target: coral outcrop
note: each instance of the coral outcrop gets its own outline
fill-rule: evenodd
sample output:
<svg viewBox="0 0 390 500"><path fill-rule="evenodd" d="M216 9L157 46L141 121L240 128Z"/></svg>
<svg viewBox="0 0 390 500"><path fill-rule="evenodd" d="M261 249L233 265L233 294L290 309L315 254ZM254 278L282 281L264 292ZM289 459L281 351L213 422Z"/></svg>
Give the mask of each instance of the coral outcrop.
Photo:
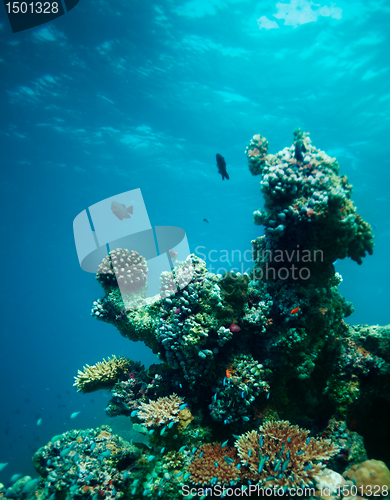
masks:
<svg viewBox="0 0 390 500"><path fill-rule="evenodd" d="M275 488L317 488L316 496L320 496L319 485L331 482L334 499L339 485L366 484L363 471L380 470L376 464L367 464L368 454L390 461L389 449L381 437L390 437L387 417L390 410L390 327L348 326L343 320L353 312L353 307L337 290L343 278L335 271L334 260L349 257L360 265L365 255L373 253L373 239L370 227L357 212L352 200L352 187L346 176L340 175L338 161L312 145L308 134L297 129L292 145L275 154L268 154L268 141L259 134L253 137L246 150L250 172L259 177L265 205L253 214L255 223L264 226L264 234L253 241L253 268L249 274L229 272L222 276L210 273L201 259L193 255L161 275L159 297L146 298L146 262L139 254L119 249L110 253L99 268L97 279L102 284L105 295L93 303L92 316L115 326L123 336L133 341L142 341L159 356L160 362L147 369L124 358L110 360L79 372L75 385L82 393L109 387L112 397L106 409L107 415L131 417L133 428L149 445L137 443L137 451L115 444L114 449L128 450L115 457L112 446L114 437L96 442L94 450L86 451L83 435L75 435L73 445L67 436L58 440L58 451L38 452L35 461L43 478L39 484L52 493L60 480L53 475L53 462L63 472L61 460L76 455L68 470L78 469L82 476L71 476L68 496L93 494L93 500L103 496L97 488L105 478L96 478L89 468L99 465L95 459L114 468L107 471L114 485L102 482L104 497L123 494L130 499L152 498L181 499L189 484L192 498L204 498L204 487ZM348 482L339 475L347 470ZM84 480L83 491L78 483Z"/></svg>

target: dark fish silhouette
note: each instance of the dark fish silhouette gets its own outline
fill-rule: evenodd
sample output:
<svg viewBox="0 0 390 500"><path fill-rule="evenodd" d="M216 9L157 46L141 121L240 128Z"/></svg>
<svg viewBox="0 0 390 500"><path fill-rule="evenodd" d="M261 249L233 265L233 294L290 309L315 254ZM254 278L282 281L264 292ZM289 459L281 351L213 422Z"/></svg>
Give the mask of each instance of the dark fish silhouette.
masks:
<svg viewBox="0 0 390 500"><path fill-rule="evenodd" d="M203 221L207 223L209 223L208 219L206 218L204 218Z"/></svg>
<svg viewBox="0 0 390 500"><path fill-rule="evenodd" d="M218 171L222 176L222 180L226 179L229 180L229 176L226 170L226 163L224 159L220 154L216 154L217 165L218 167Z"/></svg>
<svg viewBox="0 0 390 500"><path fill-rule="evenodd" d="M304 158L302 153L306 152L307 151L303 142L296 142L295 147L295 152L294 157L295 157L297 161L301 162Z"/></svg>

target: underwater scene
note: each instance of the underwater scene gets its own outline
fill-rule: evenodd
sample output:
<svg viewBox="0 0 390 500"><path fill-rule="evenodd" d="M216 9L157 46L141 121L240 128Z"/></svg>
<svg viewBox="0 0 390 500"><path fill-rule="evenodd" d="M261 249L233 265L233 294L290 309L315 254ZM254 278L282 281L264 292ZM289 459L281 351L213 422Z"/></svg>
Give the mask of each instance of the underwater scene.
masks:
<svg viewBox="0 0 390 500"><path fill-rule="evenodd" d="M329 500L387 499L390 486L390 265L390 171L389 2L385 0L146 0L74 0L5 2L0 9L2 260L1 326L0 499L109 500L299 497Z"/></svg>

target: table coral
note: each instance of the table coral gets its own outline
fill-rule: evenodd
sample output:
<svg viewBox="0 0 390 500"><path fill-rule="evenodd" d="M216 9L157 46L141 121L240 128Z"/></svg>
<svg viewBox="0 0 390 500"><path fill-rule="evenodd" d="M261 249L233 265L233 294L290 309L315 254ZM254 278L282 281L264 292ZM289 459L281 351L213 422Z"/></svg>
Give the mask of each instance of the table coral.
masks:
<svg viewBox="0 0 390 500"><path fill-rule="evenodd" d="M316 439L308 437L309 431L301 429L297 426L290 425L289 421L270 421L260 427L259 431L253 430L248 432L239 438L235 443L242 465L241 472L246 478L266 487L275 487L289 488L310 485L313 479L325 466L322 462L337 453L339 449L328 440Z"/></svg>
<svg viewBox="0 0 390 500"><path fill-rule="evenodd" d="M103 359L103 361L91 366L85 365L83 371L78 370L78 374L74 384L79 392L87 393L106 388L110 388L119 380L126 377L133 367L135 363L131 360L124 358L123 356L118 359L114 354L112 358L107 360Z"/></svg>

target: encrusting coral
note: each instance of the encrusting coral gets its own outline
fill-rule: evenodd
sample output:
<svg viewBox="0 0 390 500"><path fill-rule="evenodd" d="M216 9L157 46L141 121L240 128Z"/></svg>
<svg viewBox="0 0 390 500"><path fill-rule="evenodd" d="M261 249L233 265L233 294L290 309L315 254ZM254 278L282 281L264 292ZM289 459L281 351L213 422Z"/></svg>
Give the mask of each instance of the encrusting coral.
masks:
<svg viewBox="0 0 390 500"><path fill-rule="evenodd" d="M356 486L358 494L363 497L377 496L388 497L390 486L390 471L384 462L376 460L368 460L361 463L356 464L344 473L345 478L352 479Z"/></svg>

